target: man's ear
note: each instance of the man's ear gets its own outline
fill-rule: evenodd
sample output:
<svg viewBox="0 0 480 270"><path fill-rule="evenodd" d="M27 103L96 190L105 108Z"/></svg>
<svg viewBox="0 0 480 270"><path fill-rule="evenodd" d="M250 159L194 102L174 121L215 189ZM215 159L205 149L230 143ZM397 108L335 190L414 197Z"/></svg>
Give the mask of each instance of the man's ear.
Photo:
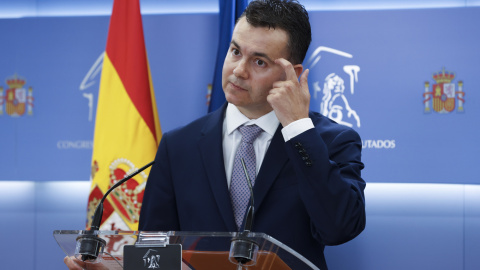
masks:
<svg viewBox="0 0 480 270"><path fill-rule="evenodd" d="M296 73L297 78L302 74L303 70L303 65L301 64L296 64L298 65L294 65L293 67Z"/></svg>

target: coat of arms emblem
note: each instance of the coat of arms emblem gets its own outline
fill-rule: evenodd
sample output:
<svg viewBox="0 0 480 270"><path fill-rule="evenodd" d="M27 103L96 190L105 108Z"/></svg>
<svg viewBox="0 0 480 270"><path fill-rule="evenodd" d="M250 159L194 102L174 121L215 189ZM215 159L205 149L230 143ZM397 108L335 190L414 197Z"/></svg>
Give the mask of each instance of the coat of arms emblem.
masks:
<svg viewBox="0 0 480 270"><path fill-rule="evenodd" d="M26 80L15 74L14 76L7 78L6 82L8 87L4 94L4 89L0 85L0 116L5 112L9 115L13 117L18 117L24 115L26 111L28 115L33 115L33 90L30 86L27 91L24 87Z"/></svg>
<svg viewBox="0 0 480 270"><path fill-rule="evenodd" d="M465 94L463 90L463 82L459 80L456 86L453 82L455 77L455 73L447 71L443 67L442 71L433 74L432 78L437 82L432 85L432 89L430 91L430 83L425 81L425 90L423 95L424 111L426 113L430 113L432 108L435 112L443 114L453 112L457 106L457 112L463 112L465 100L464 98Z"/></svg>
<svg viewBox="0 0 480 270"><path fill-rule="evenodd" d="M111 193L104 202L104 210L101 228L103 230L129 230L132 225L138 223L145 187L148 176L145 172L141 172L129 181L125 182ZM109 184L103 192L97 183L105 181L102 179L97 179L93 178L97 175L100 165L96 160L93 162L92 169L93 188L90 193L88 205L88 215L87 226L91 223L96 207L107 190L113 186L124 177L133 173L138 169L130 160L124 158L120 158L113 161L109 167Z"/></svg>

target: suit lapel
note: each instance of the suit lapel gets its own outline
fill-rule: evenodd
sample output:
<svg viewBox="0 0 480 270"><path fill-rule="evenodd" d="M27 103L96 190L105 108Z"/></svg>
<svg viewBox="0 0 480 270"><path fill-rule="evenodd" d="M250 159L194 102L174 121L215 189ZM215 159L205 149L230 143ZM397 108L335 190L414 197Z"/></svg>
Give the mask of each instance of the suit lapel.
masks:
<svg viewBox="0 0 480 270"><path fill-rule="evenodd" d="M224 114L226 107L226 102L223 107L214 112L208 120L203 129L201 137L199 141L199 148L201 153L203 164L206 170L207 177L216 202L225 224L228 231L236 231L236 226L233 213L232 206L225 173L222 142L222 131Z"/></svg>
<svg viewBox="0 0 480 270"><path fill-rule="evenodd" d="M288 157L285 148L284 144L285 144L281 131L282 126L280 124L273 137L269 147L263 161L258 175L255 182L254 189L255 207L256 211L259 209L267 193L273 184L278 175L286 162L288 161Z"/></svg>

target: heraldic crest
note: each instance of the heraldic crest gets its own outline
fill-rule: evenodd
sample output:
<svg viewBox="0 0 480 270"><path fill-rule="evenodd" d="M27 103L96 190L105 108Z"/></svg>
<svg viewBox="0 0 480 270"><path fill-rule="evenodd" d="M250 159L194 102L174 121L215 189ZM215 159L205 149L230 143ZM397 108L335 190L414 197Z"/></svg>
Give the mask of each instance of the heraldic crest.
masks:
<svg viewBox="0 0 480 270"><path fill-rule="evenodd" d="M430 113L432 108L435 112L443 114L445 113L449 113L455 110L456 102L458 102L457 112L464 112L465 94L463 91L463 81L458 81L458 90L456 90L456 86L453 82L456 73L447 71L443 67L442 71L433 74L432 78L437 82L432 85L432 89L430 91L430 85L429 81L425 82L425 88L423 96L424 110L425 113Z"/></svg>

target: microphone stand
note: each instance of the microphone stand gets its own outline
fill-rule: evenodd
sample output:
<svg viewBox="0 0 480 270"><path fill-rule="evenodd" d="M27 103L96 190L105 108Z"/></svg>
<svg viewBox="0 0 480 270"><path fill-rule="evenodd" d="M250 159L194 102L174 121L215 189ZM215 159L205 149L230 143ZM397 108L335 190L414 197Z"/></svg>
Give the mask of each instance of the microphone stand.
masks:
<svg viewBox="0 0 480 270"><path fill-rule="evenodd" d="M122 184L128 180L132 178L149 167L156 162L152 161L138 170L131 174L126 176L111 187L105 194L102 198L95 211L90 228L90 230L86 231L86 234L77 237L77 246L75 254L77 254L74 256L83 261L94 262L97 260L99 254L102 253L106 244L106 241L95 234L95 231L99 230L103 214L103 203L107 196L115 189Z"/></svg>
<svg viewBox="0 0 480 270"><path fill-rule="evenodd" d="M240 232L238 237L233 238L231 244L229 258L230 261L238 265L238 269L243 269L243 266L252 266L256 264L256 259L259 247L255 241L248 239L248 235L251 230L253 225L254 209L254 197L252 185L251 181L249 177L247 169L243 158L241 158L242 164L247 181L248 186L250 191L250 205L248 209L243 232Z"/></svg>

